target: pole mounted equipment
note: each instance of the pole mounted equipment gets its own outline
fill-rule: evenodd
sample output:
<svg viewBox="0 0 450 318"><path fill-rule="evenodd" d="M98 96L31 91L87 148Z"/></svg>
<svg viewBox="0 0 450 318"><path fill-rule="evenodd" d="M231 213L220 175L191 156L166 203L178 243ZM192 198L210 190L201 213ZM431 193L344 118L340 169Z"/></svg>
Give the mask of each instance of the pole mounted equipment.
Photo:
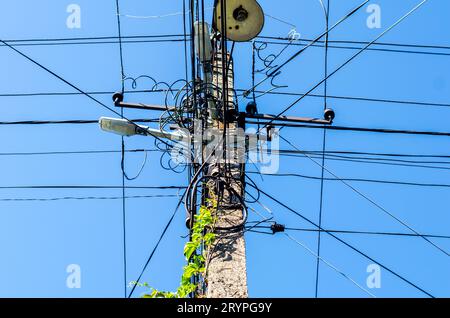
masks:
<svg viewBox="0 0 450 318"><path fill-rule="evenodd" d="M259 3L255 0L226 0L226 12L225 23L227 30L223 33L222 26L222 2L225 0L218 0L215 10L215 26L221 34L225 34L227 39L238 42L244 42L252 40L259 35L263 28L265 20L264 17L264 13Z"/></svg>
<svg viewBox="0 0 450 318"><path fill-rule="evenodd" d="M208 23L199 21L194 22L195 38L195 50L198 58L201 63L209 62L212 57L212 52L213 50L211 40L210 28Z"/></svg>

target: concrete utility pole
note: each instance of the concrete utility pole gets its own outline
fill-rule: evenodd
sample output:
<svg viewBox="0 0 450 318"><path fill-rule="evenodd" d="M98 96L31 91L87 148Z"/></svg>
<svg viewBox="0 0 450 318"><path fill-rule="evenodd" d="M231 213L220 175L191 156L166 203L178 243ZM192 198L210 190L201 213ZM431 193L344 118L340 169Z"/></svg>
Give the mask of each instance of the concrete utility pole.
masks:
<svg viewBox="0 0 450 318"><path fill-rule="evenodd" d="M243 228L239 228L235 231L229 231L217 232L217 238L211 249L212 253L206 278L208 298L248 298L246 264L246 252ZM235 146L228 146L226 151L229 151L227 163L210 163L207 169L213 175L218 172L224 172L226 164L229 168L230 178L223 179L233 191L227 191L219 198L216 228L223 228L238 227L243 221L244 216L242 203L237 199L238 195L244 198L245 172L245 143L239 143ZM212 62L213 82L217 87L224 87L228 109L234 109L234 74L233 63L229 54L224 55L228 58L224 65L222 59L222 52L216 52ZM237 119L227 123L225 127L221 121L214 121L212 125L222 133L225 128L228 136L236 136L236 129L240 126Z"/></svg>
<svg viewBox="0 0 450 318"><path fill-rule="evenodd" d="M215 9L215 46L213 50L209 25L204 22L193 22L193 48L197 56L197 61L203 65L204 76L203 80L193 78L194 86L192 94L185 104L171 106L151 105L124 102L123 93L116 93L113 97L115 106L137 109L178 113L201 121L201 146L196 149L196 122L187 134L182 131L180 121L174 120L178 125L173 132L139 125L127 119L121 119L102 117L99 124L103 130L124 136L143 135L166 139L176 142L188 140L194 141L195 156L201 148L201 158L209 162L202 162L202 169L190 183L201 182L202 190L202 204L208 204L208 196L213 196L217 202L215 231L216 239L209 251L205 281L207 298L248 298L246 263L246 250L244 236L244 226L247 216L244 199L245 193L245 170L247 139L261 140L258 135L242 133L247 119L257 119L270 131L269 127L286 123L301 123L331 125L334 118L334 112L330 109L325 110L325 119L293 117L258 113L255 105L246 107L246 112L237 112L234 93L234 68L232 58L228 52L224 52L227 40L238 42L250 41L260 33L264 24L264 13L256 0L241 1L219 0ZM213 155L208 153L210 146L203 139L206 127L208 135L213 128L213 138L226 142L226 147L215 146ZM188 226L192 226L193 217L198 204L191 202L186 207L188 214ZM197 84L201 84L202 102L195 100L198 93L195 88ZM191 14L194 21L194 0L191 0ZM206 99L208 114L203 113L205 95ZM191 197L194 202L198 193L196 187ZM216 184L213 188L206 180L211 180ZM218 41L219 37L222 42L219 49ZM193 71L198 67L193 63ZM248 148L252 148L249 141ZM226 156L221 156L222 151ZM203 179L198 179L201 174Z"/></svg>

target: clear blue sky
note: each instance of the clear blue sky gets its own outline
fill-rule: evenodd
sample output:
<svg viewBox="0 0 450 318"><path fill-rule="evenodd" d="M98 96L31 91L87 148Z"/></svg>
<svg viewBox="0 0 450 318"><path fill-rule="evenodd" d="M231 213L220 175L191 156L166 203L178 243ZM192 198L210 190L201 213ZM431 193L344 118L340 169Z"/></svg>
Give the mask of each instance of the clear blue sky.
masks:
<svg viewBox="0 0 450 318"><path fill-rule="evenodd" d="M120 199L46 202L0 202L0 297L123 297L122 205ZM448 103L450 95L450 58L446 56L367 51L329 80L329 95ZM115 1L59 0L27 1L4 2L0 22L0 38L4 40L110 36L117 36ZM248 233L247 242L249 294L253 297L314 297L316 259L301 247L282 235L273 236ZM1 174L0 186L61 185L121 185L120 153L25 156L0 156ZM450 259L420 238L337 234L343 239L439 298L450 296ZM119 49L117 44L21 47L16 47L86 91L114 91L120 89ZM431 188L370 183L351 183L358 189L421 233L449 235L450 212L448 206L449 188ZM101 132L96 125L0 126L0 153L23 152L98 150L120 150L120 137ZM332 99L328 102L336 111L336 125L379 128L448 131L449 108ZM177 198L127 199L127 280L135 280L176 205ZM328 229L403 232L407 230L340 182L329 181L324 186L323 227ZM1 96L1 121L91 119L113 115L84 96L5 97ZM449 137L398 135L329 131L326 150L450 155ZM182 42L124 44L125 74L129 76L149 75L161 81L171 82L184 77L184 58ZM450 45L449 1L430 0L424 6L383 38L384 42L432 45ZM0 49L0 94L51 92L74 92L69 87L3 45ZM176 290L184 262L182 252L185 239L184 212L180 210L142 279L161 290ZM450 183L450 170L442 170L333 161L326 161L327 168L341 177L433 183ZM253 177L261 188L318 223L320 181L295 178ZM296 25L303 38L310 39L324 31L324 17L318 0L261 1L266 13ZM420 0L376 0L382 9L382 29L367 29L364 9L330 33L330 40L370 41L417 4ZM287 92L305 92L323 77L324 61L323 48L312 48L286 68L277 81L288 85ZM364 287L370 261L323 233L321 256ZM182 15L155 19L137 19L122 17L122 35L182 34ZM25 198L52 198L70 196L121 196L121 189L62 190L0 189L0 199ZM150 153L148 162L140 178L126 184L133 186L186 185L187 175L164 170L160 166L158 153ZM326 265L320 264L319 297L367 297L364 293ZM182 0L159 1L121 0L121 13L129 15L162 15L182 11ZM378 297L421 297L425 295L382 269L382 288L370 290ZM251 69L251 43L235 46L236 88L249 88ZM282 134L302 149L322 150L322 130L287 129ZM284 157L279 172L320 176L320 169L308 159ZM312 227L272 201L262 198L261 203L270 208L276 221L291 227ZM289 115L322 116L323 99L307 97L290 111ZM265 96L258 100L260 112L277 113L296 98L291 96ZM331 25L358 4L359 0L331 0ZM82 289L66 288L66 266L79 263L82 271ZM82 29L68 29L66 8L71 2L81 5ZM268 17L263 35L286 36L291 27ZM332 71L353 54L353 50L330 49L329 66ZM292 236L314 250L317 246L317 233L291 232ZM131 94L126 98L131 101L163 103L163 94ZM154 147L152 138L126 139L128 149ZM143 154L128 154L126 168L131 175L139 169ZM128 195L177 194L172 190L127 190ZM154 113L127 111L128 117L157 117ZM450 239L432 239L437 244L450 252ZM99 95L100 100L112 106L110 95ZM148 89L149 82L142 80L137 89ZM290 47L282 60L299 48ZM280 46L270 46L267 52L277 52ZM315 93L324 93L321 86Z"/></svg>

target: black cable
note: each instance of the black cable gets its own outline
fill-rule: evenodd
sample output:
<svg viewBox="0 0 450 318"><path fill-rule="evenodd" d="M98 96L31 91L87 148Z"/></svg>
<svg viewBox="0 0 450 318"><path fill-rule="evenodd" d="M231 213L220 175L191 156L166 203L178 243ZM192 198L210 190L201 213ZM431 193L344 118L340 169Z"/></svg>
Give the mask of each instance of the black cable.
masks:
<svg viewBox="0 0 450 318"><path fill-rule="evenodd" d="M323 203L324 191L324 175L325 171L324 167L326 163L326 156L325 158L326 148L327 126L324 126L323 132L322 147L322 163L320 184L319 213L319 227L323 226L322 225ZM315 298L318 298L319 282L320 269L321 241L321 232L318 232L317 250L316 269L315 292ZM328 63L329 33L327 32L325 39L324 67L324 73L325 79L328 75ZM329 26L330 0L327 0L327 8L324 7L325 13L326 26L326 30L328 30ZM325 80L324 85L324 105L323 109L326 110L327 106L328 80ZM320 1L323 6L322 0Z"/></svg>
<svg viewBox="0 0 450 318"><path fill-rule="evenodd" d="M64 125L69 124L98 124L99 120L98 119L90 120L83 120L79 119L81 120L37 120L15 121L2 121L1 120L0 125L56 125L60 124ZM154 123L159 121L159 119L132 119L133 122L148 123Z"/></svg>
<svg viewBox="0 0 450 318"><path fill-rule="evenodd" d="M84 95L99 105L113 113L117 115L122 117L122 114L113 109L92 96L88 94L73 84L43 65L19 50L15 48L0 38L0 43L2 43L6 46L37 66L42 69L74 89L80 93ZM132 121L124 117L123 118L125 119L131 124L137 127L139 126ZM159 140L163 143L170 147L168 143L155 136L154 138Z"/></svg>
<svg viewBox="0 0 450 318"><path fill-rule="evenodd" d="M8 93L0 94L0 97L26 97L47 96L75 96L87 94L92 95L112 95L117 92L109 91L86 91L85 93L75 92L46 92L24 93ZM168 91L164 89L156 89L140 90L134 89L132 90L127 90L123 93L128 94L153 93L160 93Z"/></svg>
<svg viewBox="0 0 450 318"><path fill-rule="evenodd" d="M105 40L112 37L103 37L106 39L101 41L89 41L67 42L60 42L48 43L44 42L38 43L26 43L12 44L13 47L51 46L96 45L113 45L119 42L116 40ZM399 49L379 48L368 48L367 51L378 52L396 53L435 56L450 56L450 53L443 52L423 51ZM184 43L189 41L189 39L177 38L179 39L174 39L144 40L146 39L138 40L122 40L122 44L138 44L161 43ZM352 46L348 46L330 45L329 48L335 49L356 50L360 49L362 47ZM284 45L286 43L270 41L256 41L256 43L262 43L274 45ZM309 44L293 43L289 46L300 46L305 47ZM324 46L320 44L311 44L308 46L321 48ZM141 36L141 38L148 38L148 36ZM73 40L78 40L75 37ZM72 39L68 38L67 41ZM140 36L134 36L138 38ZM5 45L0 45L1 47Z"/></svg>
<svg viewBox="0 0 450 318"><path fill-rule="evenodd" d="M66 197L44 198L0 198L0 202L31 202L38 201L36 202L58 201L63 201L72 200L76 201L97 200L122 200L124 196L95 196L81 197L77 197L69 196L71 197ZM126 196L126 199L134 199L155 198L169 198L178 197L177 193L172 195L146 195Z"/></svg>
<svg viewBox="0 0 450 318"><path fill-rule="evenodd" d="M450 161L424 161L383 158L362 157L354 156L354 152L342 152L326 152L325 156L327 160L349 162L395 166L432 169L445 170L449 170L450 167L434 166L439 164L444 165L450 164ZM8 152L0 153L0 156L33 156L56 155L99 154L110 154L121 153L120 150L75 150L71 151L58 151L36 152ZM298 152L294 151L281 150L273 153L285 157L304 158L304 154L308 154L313 158L320 159L323 153L318 151L306 151ZM149 152L164 152L164 150L158 149L129 149L124 151L128 153ZM411 157L424 158L424 155L389 154L392 157ZM429 155L425 155L425 157L440 158L450 158L450 156ZM373 156L386 156L387 154L365 153L361 153ZM353 155L351 156L335 155L334 153L347 153Z"/></svg>
<svg viewBox="0 0 450 318"><path fill-rule="evenodd" d="M323 178L324 181L328 181L361 182L372 183L387 184L408 186L431 187L436 187L449 188L450 184L421 183L411 182L396 181L386 180L364 179L360 178ZM278 173L276 174L262 174L263 176L274 177L296 177L306 179L316 180L321 181L322 177L311 176L293 173ZM261 174L260 172L248 171L247 174Z"/></svg>
<svg viewBox="0 0 450 318"><path fill-rule="evenodd" d="M445 158L450 159L450 156L429 155L399 154L392 154L353 152L337 151L326 151L325 156L330 159L332 158L341 159L353 159L362 160L383 161L394 162L407 163L430 164L450 164L450 161L433 161L396 159L392 158ZM304 157L303 154L307 154L315 156L323 155L323 151L302 151L300 152L296 151L282 150L274 151L274 153L284 156ZM358 154L367 155L365 156L358 156ZM387 158L380 158L385 157Z"/></svg>
<svg viewBox="0 0 450 318"><path fill-rule="evenodd" d="M121 136L121 161L122 183L122 223L123 245L123 255L124 277L124 299L127 295L127 263L126 240L126 200L125 183L125 179L129 179L125 171L125 145L124 136ZM125 81L124 63L122 41L121 26L120 11L119 0L116 0L117 27L118 31L120 64L121 76L121 92L123 95L125 90L125 86L124 79ZM122 106L120 113L122 120L124 117L124 109Z"/></svg>
<svg viewBox="0 0 450 318"><path fill-rule="evenodd" d="M392 166L401 167L424 168L425 169L450 170L450 167L438 166L434 166L437 164L450 164L450 162L420 161L401 160L382 158L360 157L342 156L326 155L325 153L325 157L327 160L344 162L355 163L372 164ZM305 158L301 155L287 154L280 154L280 156L286 157ZM313 154L309 157L317 159L321 159L321 157ZM401 162L406 161L415 163L419 164L399 163L394 162ZM419 163L433 164L431 165L424 165Z"/></svg>
<svg viewBox="0 0 450 318"><path fill-rule="evenodd" d="M187 24L186 7L186 0L183 0L183 28L184 48L184 53L185 73L185 80L187 84L189 82L189 78L188 73L189 73L188 66L188 49L187 45L188 37L186 22ZM189 92L189 88L190 87L186 86L186 94L190 93Z"/></svg>
<svg viewBox="0 0 450 318"><path fill-rule="evenodd" d="M362 132L393 134L416 135L438 136L445 137L450 137L450 132L440 132L426 131L404 130L377 128L349 127L341 126L336 126L327 126L327 130L345 131ZM246 123L249 124L260 124L276 126L295 128L319 129L323 129L325 127L322 125L293 124L287 123L279 123L271 121L263 122L258 122L247 120Z"/></svg>
<svg viewBox="0 0 450 318"><path fill-rule="evenodd" d="M359 196L368 202L375 207L380 211L387 215L406 228L415 234L420 235L420 233L418 232L404 221L372 199L359 190L355 187L349 183L341 179L333 172L325 167L324 168L327 172L335 178L340 179L341 182ZM423 239L435 248L443 253L447 256L450 256L450 253L445 250L437 244L427 238L422 236ZM289 144L289 145L297 150L301 150L291 142L282 136L279 137ZM305 157L307 157L315 164L322 167L319 163L305 154ZM415 7L415 9L419 8L421 4L425 4L424 3L429 0L423 0L420 4ZM413 10L409 12L414 12L414 8Z"/></svg>
<svg viewBox="0 0 450 318"><path fill-rule="evenodd" d="M405 157L420 158L439 158L450 159L450 156L438 155L392 154L370 153L365 152L327 151L325 154L326 159L336 161L361 163L387 165L394 166L409 167L433 169L444 170L449 170L450 167L434 166L439 164L444 165L450 164L450 161L439 161L409 160L385 158L361 157L355 155L360 154L374 156ZM74 150L70 151L58 151L36 152L8 152L0 153L0 156L24 156L65 155L88 154L109 154L120 153L120 150ZM304 154L308 154L313 158L318 158L320 159L323 153L322 151L301 151L279 150L272 153L285 157L304 158ZM149 152L164 152L164 150L158 149L127 149L124 151L128 153ZM340 154L348 154L352 156L338 155Z"/></svg>
<svg viewBox="0 0 450 318"><path fill-rule="evenodd" d="M32 156L53 155L59 155L92 154L110 154L121 153L121 150L80 150L78 151L58 151L36 152L8 152L0 153L0 156ZM129 149L124 151L131 153L144 152L162 152L158 149Z"/></svg>
<svg viewBox="0 0 450 318"><path fill-rule="evenodd" d="M349 162L372 164L376 164L405 167L422 168L444 170L449 170L449 167L422 165L420 164L450 164L450 161L423 161L403 160L383 158L359 157L332 155L325 154L327 160ZM57 155L98 154L110 154L121 153L121 150L82 150L78 151L59 151L37 152L8 152L0 153L0 156L36 156ZM298 154L294 154L279 152L280 156L300 158L304 158L303 153L309 154L313 158L320 159L321 157L320 153L306 151ZM157 149L130 149L124 151L128 153L153 152L164 152L163 150ZM415 163L411 164L394 163L396 162L404 162ZM446 155L442 157L448 158ZM383 161L389 161L387 162L381 162Z"/></svg>
<svg viewBox="0 0 450 318"><path fill-rule="evenodd" d="M270 124L283 115L289 110L296 105L307 96L314 91L327 80L338 72L354 60L369 48L373 44L375 43L387 33L397 26L407 18L410 16L426 3L429 0L423 0L395 22L381 33L377 37L362 48L343 63L337 67L337 68L307 91L307 93L291 103L273 119L269 121L270 122L264 126L266 127ZM305 50L308 46L304 48Z"/></svg>
<svg viewBox="0 0 450 318"><path fill-rule="evenodd" d="M312 41L310 43L314 43L320 40L324 36L328 35L331 30L332 30L342 22L346 20L360 10L368 1L366 1L356 7L342 18L334 25L330 28L327 28L325 32L320 36ZM301 50L297 52L274 70L271 74L275 74L283 68L301 54L304 50L303 48L302 50Z"/></svg>
<svg viewBox="0 0 450 318"><path fill-rule="evenodd" d="M254 89L276 74L278 74L281 69L294 60L304 52L311 46L322 38L343 22L349 18L357 12L366 4L371 0L366 0L356 7L347 14L326 31L321 34L303 48L294 54L283 63L269 73L266 77L244 93L244 95L248 94Z"/></svg>
<svg viewBox="0 0 450 318"><path fill-rule="evenodd" d="M407 154L393 153L360 152L359 152L355 151L325 151L326 156L332 157L336 156L340 158L353 158L340 155L352 155L383 156L393 158L427 158L446 159L450 159L450 155L428 154L417 154L411 153ZM0 156L9 156L32 155L54 155L77 154L87 154L120 153L120 150L75 150L71 151L59 151L37 152L0 152ZM417 161L397 159L362 157L355 157L358 159L383 160L388 161L427 164L450 164L450 161ZM280 150L274 153L278 153L281 155L301 155L305 154L316 155L321 155L322 151L307 150L303 151L291 150ZM149 149L129 149L125 152L160 152L160 149Z"/></svg>
<svg viewBox="0 0 450 318"><path fill-rule="evenodd" d="M119 41L119 36L98 36L96 37L78 37L56 38L46 38L24 39L6 39L3 41L10 43L14 46L18 46L18 44L30 42L61 42L84 41L93 41L114 40L118 40L113 43L117 44ZM184 34L156 34L154 35L136 35L122 36L122 40L127 39L150 39L173 38L182 38ZM94 42L94 44L100 44L104 42ZM0 46L5 46L4 44Z"/></svg>
<svg viewBox="0 0 450 318"><path fill-rule="evenodd" d="M441 52L423 51L399 49L381 48L368 48L367 51L378 52L394 53L411 54L420 55L443 56L445 57L450 56L450 53L446 52ZM328 47L333 49L358 50L362 47L352 46L348 46L330 45ZM275 45L285 45L285 43L281 42L266 41L262 42L258 41L258 43L263 43ZM299 46L304 47L308 44L297 43L293 43L292 46ZM314 47L323 48L325 45L317 44L313 44L310 46Z"/></svg>
<svg viewBox="0 0 450 318"><path fill-rule="evenodd" d="M387 153L369 152L347 151L326 151L326 155L336 155L336 154L340 155L344 154L351 155L360 155L375 156L396 157L405 158L403 157L412 158L433 158L450 159L450 155L434 154L419 154L409 153L405 154L395 153ZM278 152L285 154L302 154L306 153L311 154L322 154L322 151L306 150L281 150Z"/></svg>
<svg viewBox="0 0 450 318"><path fill-rule="evenodd" d="M359 254L368 259L374 263L378 264L378 265L417 290L432 298L436 298L433 295L396 272L381 263L347 242L334 234L320 227L314 222L297 211L293 209L271 195L259 188L258 190L267 197L278 204L299 217L312 225L320 230L321 230L340 242Z"/></svg>
<svg viewBox="0 0 450 318"><path fill-rule="evenodd" d="M185 196L186 192L186 190L182 196L181 196L173 213L163 230L157 242L149 256L143 268L130 293L127 298L131 298L135 289L143 275L146 269L154 255L158 247L165 235L168 229L177 213L177 212L183 201L183 197Z"/></svg>
<svg viewBox="0 0 450 318"><path fill-rule="evenodd" d="M0 186L0 190L11 189L122 189L122 185L115 186L107 185L32 185L28 186ZM164 190L173 189L178 190L187 189L183 186L126 186L125 189L157 189Z"/></svg>
<svg viewBox="0 0 450 318"><path fill-rule="evenodd" d="M347 100L356 101L372 102L377 103L384 103L404 105L424 106L435 107L450 107L450 104L446 103L434 103L430 102L414 101L387 99L366 98L362 97L343 96L329 95L326 97L329 99ZM318 94L308 94L307 96L303 93L288 92L274 91L267 91L269 92L259 90L254 91L258 94L270 95L289 96L303 96L317 98L324 98L324 95ZM236 89L236 91L241 92L246 92L246 90L240 89Z"/></svg>
<svg viewBox="0 0 450 318"><path fill-rule="evenodd" d="M377 46L392 46L399 47L418 48L433 49L437 49L450 50L450 46L438 45L411 44L405 43L383 42L377 42L372 45ZM328 40L329 44L335 43L336 44L355 44L366 45L370 42L366 41L344 40ZM291 39L284 37L264 36L259 35L258 39L270 40L291 41ZM305 38L300 40L310 42L314 40ZM318 40L317 43L324 43L324 40Z"/></svg>
<svg viewBox="0 0 450 318"><path fill-rule="evenodd" d="M10 39L4 40L14 46L46 46L59 45L112 44L118 44L118 36L99 36L97 37L78 37L34 39ZM185 42L191 39L184 39L184 34L165 34L160 35L136 35L122 36L122 43L150 43L173 42ZM438 50L450 50L450 46L438 45L408 44L408 43L377 42L373 46L387 46L403 48L433 49ZM264 43L279 45L283 45L286 43L269 41L266 40L287 41L292 41L292 39L283 37L271 36L260 36L256 38L258 43L265 39ZM438 55L447 55L450 53L416 51L408 50L393 50L385 49L389 51L397 52ZM343 40L334 40L328 42L334 44L348 44L365 45L370 42L365 41ZM331 48L348 49L359 49L356 47L330 45ZM309 42L313 42L313 39L304 38L300 41ZM298 43L293 43L294 46L303 46L306 44ZM385 51L382 49L371 48L367 50ZM315 43L323 44L325 42L319 39ZM314 44L311 46L320 46Z"/></svg>
<svg viewBox="0 0 450 318"><path fill-rule="evenodd" d="M227 22L227 4L226 0L219 0L220 2L221 13L220 14L222 18L220 22L221 24L220 46L221 52L221 67L222 81L221 85L222 93L222 112L223 126L222 133L223 159L225 159L225 166L227 166L226 158L227 140L226 136L227 132L227 117L226 115L229 107L228 102L228 96L229 98L228 89L228 58L227 43L228 45L227 34L228 29ZM225 173L228 174L228 169L225 169ZM231 62L231 55L230 57L230 64Z"/></svg>
<svg viewBox="0 0 450 318"><path fill-rule="evenodd" d="M323 230L307 228L299 228L285 227L286 232L287 231L313 232L326 232L340 234L350 234L363 235L386 236L412 237L417 238L421 236L411 233L390 232L372 231L366 231L344 230L333 230L329 229ZM444 235L424 234L423 236L430 238L450 239L450 235ZM271 230L272 228L269 226L254 226L254 228ZM273 235L273 232L261 232L264 234L269 234Z"/></svg>
<svg viewBox="0 0 450 318"><path fill-rule="evenodd" d="M413 160L396 159L386 158L378 158L368 157L350 156L334 155L330 155L324 154L328 160L341 161L361 163L377 164L386 165L397 166L410 167L425 168L446 170L450 168L446 166L435 166L439 164L446 165L450 164L450 161L435 161ZM425 165L427 164L431 164L433 166Z"/></svg>
<svg viewBox="0 0 450 318"><path fill-rule="evenodd" d="M416 101L385 99L368 98L360 97L344 96L328 95L327 98L330 99L347 100L380 103L387 103L403 105L425 106L434 107L450 107L450 104L444 103L439 103ZM48 96L71 96L84 95L83 93L75 92L37 92L33 93L6 93L0 94L0 97L25 97ZM255 90L255 93L259 94L270 95L293 96L301 96L306 95L302 93L271 91L268 92L259 90ZM150 93L155 93L166 92L162 89L155 90L128 90L124 92L127 94ZM111 95L116 92L110 91L90 91L86 94L93 95ZM318 94L310 94L306 97L318 98L322 98L325 96ZM243 89L234 89L238 92L247 92Z"/></svg>
<svg viewBox="0 0 450 318"><path fill-rule="evenodd" d="M325 154L329 159L333 158L337 159L341 159L342 158L343 160L348 159L364 160L379 161L398 162L403 163L407 163L438 164L450 164L450 162L448 161L427 161L407 160L401 159L381 158L366 157L354 156L349 156L330 154Z"/></svg>

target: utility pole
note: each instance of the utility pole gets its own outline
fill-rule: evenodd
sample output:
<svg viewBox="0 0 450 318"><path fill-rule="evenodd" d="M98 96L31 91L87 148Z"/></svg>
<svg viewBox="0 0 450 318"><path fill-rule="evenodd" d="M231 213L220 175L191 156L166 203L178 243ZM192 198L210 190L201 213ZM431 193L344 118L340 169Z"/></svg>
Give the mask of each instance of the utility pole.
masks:
<svg viewBox="0 0 450 318"><path fill-rule="evenodd" d="M210 260L206 277L208 298L248 298L246 263L246 251L243 227L244 219L244 206L243 202L245 183L245 143L234 143L234 137L238 135L237 128L244 128L238 121L237 116L230 116L230 121L221 121L217 120L213 122L214 127L222 134L226 128L227 141L233 140L233 144L226 147L227 157L226 163L212 163L208 165L206 170L212 175L217 174L223 175L225 170L229 173L229 177L222 177L221 182L225 183L229 191L223 191L223 195L215 194L218 199L217 219L216 228L227 228L231 230L217 231L215 242L211 248ZM234 70L232 58L229 53L215 52L212 62L213 82L217 87L224 87L223 96L229 113L237 113L236 106L233 102L234 98ZM227 58L223 61L223 57Z"/></svg>
<svg viewBox="0 0 450 318"><path fill-rule="evenodd" d="M185 196L185 204L187 215L187 226L192 228L197 208L197 184L201 187L202 205L208 205L214 198L217 208L213 210L216 221L213 230L216 235L213 244L209 247L204 285L207 289L202 290L208 298L248 298L246 259L246 249L244 237L244 230L248 215L245 200L245 165L247 152L250 148L250 139L258 141L265 138L259 134L248 134L244 132L246 123L255 124L251 119L257 119L258 123L267 128L267 142L271 139L273 126L300 123L323 125L331 125L334 118L334 112L330 109L325 110L324 119L295 117L281 115L259 114L254 101L246 107L246 112L238 112L234 94L234 67L231 54L226 51L226 41L242 42L249 41L258 35L264 24L264 13L256 0L248 0L243 4L239 1L229 1L219 0L215 9L214 37L211 37L209 25L203 21L194 22L193 8L191 11L193 44L192 49L197 55L197 60L203 67L204 79L196 78L195 72L186 98L177 105L152 105L124 102L123 93L114 93L113 100L116 107L154 111L170 113L171 131L164 130L165 124L156 129L137 124L127 119L121 119L102 117L99 122L103 130L124 136L143 135L168 140L174 143L182 143L187 140L194 141L194 147L189 146L189 158L194 151L194 166L196 170ZM217 145L212 151L204 137L212 131ZM201 129L201 140L196 140L198 136L196 129L199 125ZM191 282L198 284L198 277L193 277ZM193 58L193 71L198 66ZM194 8L194 0L189 7ZM200 148L195 146L201 141Z"/></svg>

